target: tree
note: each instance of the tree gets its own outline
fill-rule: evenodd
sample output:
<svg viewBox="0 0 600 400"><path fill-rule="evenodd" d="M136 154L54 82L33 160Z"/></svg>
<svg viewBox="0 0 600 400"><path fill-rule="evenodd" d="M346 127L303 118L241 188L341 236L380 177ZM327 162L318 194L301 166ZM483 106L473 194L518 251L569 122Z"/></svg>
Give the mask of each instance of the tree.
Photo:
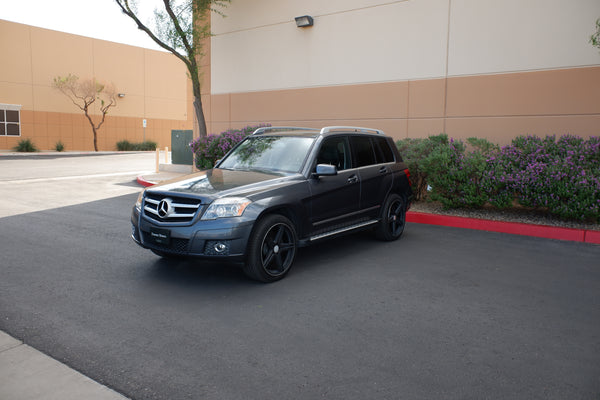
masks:
<svg viewBox="0 0 600 400"><path fill-rule="evenodd" d="M79 77L70 73L65 77L57 76L53 81L53 87L59 90L68 97L77 107L83 111L92 128L93 136L94 150L98 152L97 139L97 133L105 121L107 115L110 108L116 105L117 93L114 85L105 83L98 82L95 78L79 81ZM101 120L96 124L90 114L90 108L98 99L100 103Z"/></svg>
<svg viewBox="0 0 600 400"><path fill-rule="evenodd" d="M213 11L219 14L224 15L216 7L225 7L232 0L163 0L164 10L155 9L155 26L153 31L139 19L136 0L115 0L124 14L128 16L136 23L138 28L146 33L154 42L180 59L186 66L188 75L192 82L197 128L199 135L204 138L207 134L206 123L203 111L201 96L200 70L197 59L203 55L203 39L210 37L210 26L209 13Z"/></svg>
<svg viewBox="0 0 600 400"><path fill-rule="evenodd" d="M600 18L596 20L596 31L590 38L590 44L591 42L593 46L600 48Z"/></svg>

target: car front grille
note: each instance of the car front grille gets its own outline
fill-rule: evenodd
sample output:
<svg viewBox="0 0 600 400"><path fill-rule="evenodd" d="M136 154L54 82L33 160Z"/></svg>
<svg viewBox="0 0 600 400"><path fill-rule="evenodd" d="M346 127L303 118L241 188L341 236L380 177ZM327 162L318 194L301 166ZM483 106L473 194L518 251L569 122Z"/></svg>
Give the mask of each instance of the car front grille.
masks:
<svg viewBox="0 0 600 400"><path fill-rule="evenodd" d="M144 215L154 220L161 222L165 222L186 223L191 222L202 208L201 200L192 198L182 197L169 195L151 194L147 194L144 203Z"/></svg>

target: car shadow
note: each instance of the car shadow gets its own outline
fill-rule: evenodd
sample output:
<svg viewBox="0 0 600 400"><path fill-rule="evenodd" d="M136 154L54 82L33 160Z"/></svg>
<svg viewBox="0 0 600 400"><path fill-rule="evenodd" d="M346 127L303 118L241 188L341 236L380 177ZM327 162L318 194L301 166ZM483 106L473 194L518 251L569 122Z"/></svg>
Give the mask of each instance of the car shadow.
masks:
<svg viewBox="0 0 600 400"><path fill-rule="evenodd" d="M158 281L183 288L190 288L247 287L264 286L265 284L246 277L242 269L242 264L236 263L207 261L202 259L188 258L161 258L157 256L148 270L148 279ZM370 232L359 232L319 242L307 247L299 248L293 267L289 274L283 280L300 279L314 273L321 276L325 273L334 275L342 272L349 264L353 264L360 254L368 256L369 252L377 252L387 243L377 240ZM326 272L323 268L327 268Z"/></svg>

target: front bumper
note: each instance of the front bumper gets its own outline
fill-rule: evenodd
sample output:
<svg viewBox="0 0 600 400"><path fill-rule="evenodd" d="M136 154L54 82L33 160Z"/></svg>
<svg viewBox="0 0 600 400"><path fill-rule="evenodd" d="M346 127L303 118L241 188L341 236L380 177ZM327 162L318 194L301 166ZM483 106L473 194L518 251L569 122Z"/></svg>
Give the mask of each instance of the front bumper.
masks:
<svg viewBox="0 0 600 400"><path fill-rule="evenodd" d="M139 211L134 206L131 218L132 228L131 238L141 247L154 250L161 253L184 256L199 257L214 259L227 259L233 261L242 260L245 254L248 240L251 233L254 222L253 220L243 220L239 218L226 218L209 221L199 220L190 225L176 225L158 224L141 216ZM170 237L167 243L157 243L149 233L156 228L169 231Z"/></svg>

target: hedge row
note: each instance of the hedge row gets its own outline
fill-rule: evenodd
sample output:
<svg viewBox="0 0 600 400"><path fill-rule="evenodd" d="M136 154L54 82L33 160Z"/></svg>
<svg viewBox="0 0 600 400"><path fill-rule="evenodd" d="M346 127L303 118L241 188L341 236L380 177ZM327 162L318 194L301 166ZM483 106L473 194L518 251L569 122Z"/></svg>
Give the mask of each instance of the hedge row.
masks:
<svg viewBox="0 0 600 400"><path fill-rule="evenodd" d="M139 143L133 143L126 140L118 141L116 145L118 151L152 151L157 149L157 143L149 140Z"/></svg>
<svg viewBox="0 0 600 400"><path fill-rule="evenodd" d="M512 207L515 203L528 207L544 210L559 217L578 220L600 221L600 137L592 137L587 140L571 135L556 137L519 136L509 145L501 147L482 139L470 138L465 142L449 139L447 135L442 134L424 139L407 139L396 142L410 169L416 200L427 199L441 202L446 208L477 207L490 204L498 208Z"/></svg>

